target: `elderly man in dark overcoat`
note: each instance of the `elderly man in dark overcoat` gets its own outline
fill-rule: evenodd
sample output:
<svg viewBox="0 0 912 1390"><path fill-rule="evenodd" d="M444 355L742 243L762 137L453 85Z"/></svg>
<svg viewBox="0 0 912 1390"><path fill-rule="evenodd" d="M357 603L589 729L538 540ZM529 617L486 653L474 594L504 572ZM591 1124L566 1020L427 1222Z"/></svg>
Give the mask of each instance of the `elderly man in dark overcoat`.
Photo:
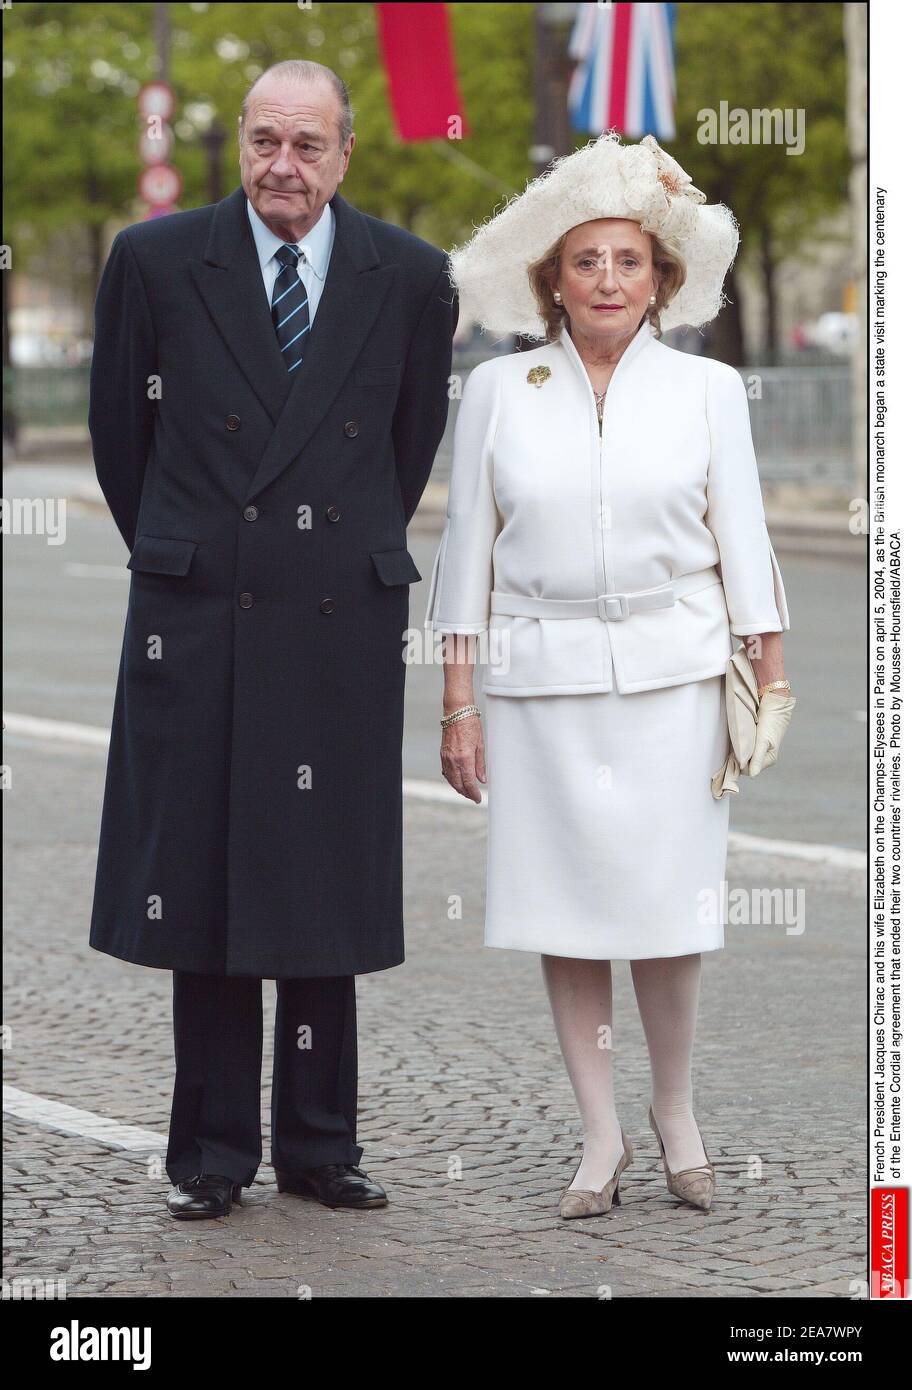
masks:
<svg viewBox="0 0 912 1390"><path fill-rule="evenodd" d="M262 978L277 980L270 1152L280 1188L336 1206L382 1207L387 1195L358 1165L355 975L394 967L404 958L402 890L402 726L410 583L421 579L405 539L445 426L457 305L444 252L400 228L360 212L338 193L355 142L348 91L336 74L316 63L290 62L269 68L249 89L239 122L241 185L219 203L130 225L115 237L98 292L89 420L98 479L130 555L131 585L112 727L90 938L91 946L128 962L173 970L175 1078L167 1158L172 1216L186 1218L226 1215L261 1163Z"/></svg>

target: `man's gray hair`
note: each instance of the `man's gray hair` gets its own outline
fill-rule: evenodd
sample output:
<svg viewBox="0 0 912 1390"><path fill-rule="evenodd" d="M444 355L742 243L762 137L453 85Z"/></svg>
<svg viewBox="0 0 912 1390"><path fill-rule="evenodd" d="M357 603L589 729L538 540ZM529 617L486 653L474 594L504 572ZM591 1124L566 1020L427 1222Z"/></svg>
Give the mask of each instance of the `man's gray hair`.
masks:
<svg viewBox="0 0 912 1390"><path fill-rule="evenodd" d="M276 63L263 71L249 86L242 101L239 128L239 142L242 138L248 110L250 95L257 83L267 76L274 77L290 82L313 83L322 79L328 82L337 95L340 109L339 120L339 144L342 149L352 133L354 115L348 87L344 81L334 70L320 63L304 60L287 60Z"/></svg>

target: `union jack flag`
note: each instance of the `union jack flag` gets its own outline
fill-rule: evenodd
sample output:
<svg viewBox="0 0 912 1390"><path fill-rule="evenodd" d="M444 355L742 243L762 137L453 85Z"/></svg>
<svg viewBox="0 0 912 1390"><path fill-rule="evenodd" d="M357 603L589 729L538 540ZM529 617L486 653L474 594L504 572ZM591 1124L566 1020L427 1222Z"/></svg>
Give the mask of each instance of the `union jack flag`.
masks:
<svg viewBox="0 0 912 1390"><path fill-rule="evenodd" d="M596 135L611 128L631 137L652 134L659 140L672 140L676 134L674 117L675 79L674 30L676 5L671 3L618 3L607 5L580 3L568 46L569 56L577 61L568 90L568 105L573 129Z"/></svg>

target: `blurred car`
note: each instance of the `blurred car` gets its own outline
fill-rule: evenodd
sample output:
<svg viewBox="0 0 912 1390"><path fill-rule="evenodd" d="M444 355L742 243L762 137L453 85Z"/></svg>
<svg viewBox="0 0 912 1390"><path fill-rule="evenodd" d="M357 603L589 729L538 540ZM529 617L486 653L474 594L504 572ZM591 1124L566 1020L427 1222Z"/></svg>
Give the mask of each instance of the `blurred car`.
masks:
<svg viewBox="0 0 912 1390"><path fill-rule="evenodd" d="M815 322L804 326L803 335L805 342L809 345L841 357L850 356L858 340L859 327L857 314L829 311L822 314Z"/></svg>

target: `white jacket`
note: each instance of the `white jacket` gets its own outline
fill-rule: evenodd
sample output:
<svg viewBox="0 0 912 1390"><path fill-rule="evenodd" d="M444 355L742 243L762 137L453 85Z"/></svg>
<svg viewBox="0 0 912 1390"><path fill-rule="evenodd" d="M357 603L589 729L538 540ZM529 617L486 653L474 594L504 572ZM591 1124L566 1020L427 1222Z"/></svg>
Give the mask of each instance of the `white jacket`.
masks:
<svg viewBox="0 0 912 1390"><path fill-rule="evenodd" d="M566 327L553 344L483 362L467 377L455 429L454 458L445 526L432 570L425 628L452 633L488 633L485 693L518 696L609 691L634 692L722 674L740 636L790 628L784 586L766 524L744 384L733 367L661 345L644 322L617 365L608 386L601 439L591 382ZM538 387L527 379L532 368L548 368L550 375Z"/></svg>

